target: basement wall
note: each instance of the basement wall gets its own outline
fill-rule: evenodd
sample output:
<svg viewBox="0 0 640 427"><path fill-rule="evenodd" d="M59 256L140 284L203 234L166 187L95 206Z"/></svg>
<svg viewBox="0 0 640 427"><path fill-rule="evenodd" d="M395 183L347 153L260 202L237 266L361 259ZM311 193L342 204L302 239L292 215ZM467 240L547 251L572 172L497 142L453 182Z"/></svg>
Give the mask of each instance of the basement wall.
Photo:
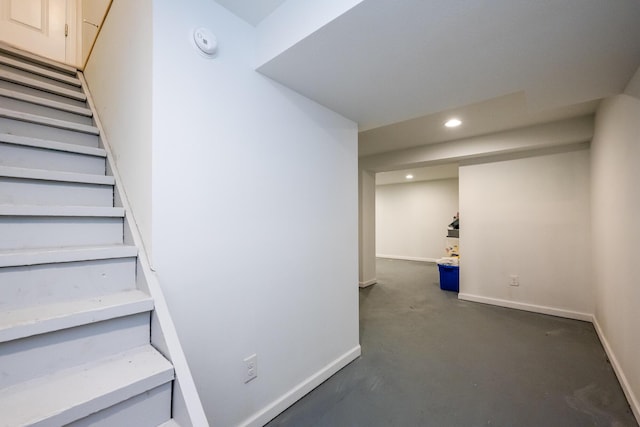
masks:
<svg viewBox="0 0 640 427"><path fill-rule="evenodd" d="M433 262L445 255L447 227L458 210L458 179L439 180L376 186L376 249L378 257L383 257Z"/></svg>
<svg viewBox="0 0 640 427"><path fill-rule="evenodd" d="M461 165L459 169L461 228L460 298L591 321L594 306L590 267L590 219L589 150L583 150L516 159L510 159ZM511 275L517 275L520 286L509 286Z"/></svg>
<svg viewBox="0 0 640 427"><path fill-rule="evenodd" d="M367 287L377 282L376 271L375 224L376 220L375 201L375 173L359 169L358 195L359 199L358 203L359 211L359 287Z"/></svg>
<svg viewBox="0 0 640 427"><path fill-rule="evenodd" d="M640 169L638 163L640 159L640 100L625 94L605 99L597 111L595 133L591 148L593 237L593 267L596 297L595 322L599 334L636 417L640 421L640 294L640 264L638 260L638 248L640 244Z"/></svg>
<svg viewBox="0 0 640 427"><path fill-rule="evenodd" d="M359 355L358 310L358 202L357 128L356 124L253 71L257 30L211 0L174 2L153 0L153 251L157 272L211 426L262 425ZM218 38L219 52L215 59L204 58L192 46L191 31L200 26L210 28ZM245 384L245 358L257 353L258 378Z"/></svg>
<svg viewBox="0 0 640 427"><path fill-rule="evenodd" d="M121 1L114 0L86 67L84 73L107 137L113 151L114 157L136 220L147 249L151 250L151 224L152 220L151 189L152 149L151 145L152 51L152 0Z"/></svg>

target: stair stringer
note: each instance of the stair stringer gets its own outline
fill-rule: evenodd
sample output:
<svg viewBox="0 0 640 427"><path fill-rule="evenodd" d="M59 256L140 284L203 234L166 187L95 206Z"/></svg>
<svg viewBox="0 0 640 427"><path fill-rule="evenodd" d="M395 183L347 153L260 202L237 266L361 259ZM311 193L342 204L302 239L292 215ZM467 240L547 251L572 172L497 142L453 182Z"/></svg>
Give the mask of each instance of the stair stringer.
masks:
<svg viewBox="0 0 640 427"><path fill-rule="evenodd" d="M190 370L183 351L158 279L151 266L148 254L125 191L114 158L112 150L102 124L85 78L82 72L78 70L78 77L81 82L89 107L92 111L95 125L99 130L101 147L106 151L107 170L115 178L114 197L114 206L125 208L126 214L124 221L125 243L133 244L138 248L137 267L137 281L138 287L148 292L155 302L155 306L151 316L151 342L174 366L175 375L172 404L172 418L182 426L208 427L209 425Z"/></svg>

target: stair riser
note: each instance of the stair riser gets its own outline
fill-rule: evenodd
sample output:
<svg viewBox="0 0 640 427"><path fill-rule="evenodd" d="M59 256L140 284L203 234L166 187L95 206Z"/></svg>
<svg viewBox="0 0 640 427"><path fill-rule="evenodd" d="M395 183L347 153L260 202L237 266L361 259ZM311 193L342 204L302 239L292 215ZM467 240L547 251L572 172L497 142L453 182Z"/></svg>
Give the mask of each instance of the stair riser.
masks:
<svg viewBox="0 0 640 427"><path fill-rule="evenodd" d="M171 403L172 383L167 383L149 391L87 417L67 425L66 427L101 427L124 426L149 427L156 427L167 421L171 418Z"/></svg>
<svg viewBox="0 0 640 427"><path fill-rule="evenodd" d="M18 309L35 304L47 304L92 297L135 289L136 259L132 258L113 259L17 267L10 267L0 268L0 311Z"/></svg>
<svg viewBox="0 0 640 427"><path fill-rule="evenodd" d="M31 205L59 205L82 206L113 206L113 186L89 184L34 180L28 179L0 178L0 185L2 189L0 193L0 204Z"/></svg>
<svg viewBox="0 0 640 427"><path fill-rule="evenodd" d="M148 344L150 331L149 312L72 328L3 343L0 347L0 389L5 387L35 378L50 374L56 371L87 363L97 359L105 358L124 351Z"/></svg>
<svg viewBox="0 0 640 427"><path fill-rule="evenodd" d="M0 142L0 166L4 166L26 168L89 174L105 174L105 158L74 153L9 144Z"/></svg>
<svg viewBox="0 0 640 427"><path fill-rule="evenodd" d="M86 101L76 100L59 95L22 85L12 82L0 79L0 87L9 90L14 91L55 101L78 107L87 107Z"/></svg>
<svg viewBox="0 0 640 427"><path fill-rule="evenodd" d="M99 147L99 137L96 135L64 129L5 118L0 118L0 133L6 133L21 136L44 139L55 141L92 147Z"/></svg>
<svg viewBox="0 0 640 427"><path fill-rule="evenodd" d="M123 218L69 218L47 217L0 217L0 224L0 250L52 247L98 245L123 244Z"/></svg>
<svg viewBox="0 0 640 427"><path fill-rule="evenodd" d="M63 120L86 125L93 125L93 118L82 115L64 111L57 109L7 97L0 97L0 105L5 108L20 112L38 115L54 119Z"/></svg>

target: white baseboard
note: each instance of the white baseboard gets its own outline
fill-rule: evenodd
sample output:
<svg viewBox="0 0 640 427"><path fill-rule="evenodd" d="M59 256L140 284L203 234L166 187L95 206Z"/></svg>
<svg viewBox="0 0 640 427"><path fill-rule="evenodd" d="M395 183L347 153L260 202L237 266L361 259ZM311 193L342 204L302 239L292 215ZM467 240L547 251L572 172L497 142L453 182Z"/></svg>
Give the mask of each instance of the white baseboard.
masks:
<svg viewBox="0 0 640 427"><path fill-rule="evenodd" d="M376 254L376 257L379 258L393 259L402 260L415 261L432 263L436 263L438 259L434 258L414 257L408 256L394 255L380 254Z"/></svg>
<svg viewBox="0 0 640 427"><path fill-rule="evenodd" d="M372 285L377 283L377 278L373 278L364 282L359 282L359 286L360 288L364 288Z"/></svg>
<svg viewBox="0 0 640 427"><path fill-rule="evenodd" d="M282 412L290 406L329 378L352 361L361 355L361 347L358 345L337 359L327 365L319 371L306 379L281 397L253 415L243 422L240 426L253 427L262 426Z"/></svg>
<svg viewBox="0 0 640 427"><path fill-rule="evenodd" d="M592 317L592 322L599 338L607 355L621 386L638 424L640 424L640 402L634 393L623 371L617 358L603 332L595 315Z"/></svg>
<svg viewBox="0 0 640 427"><path fill-rule="evenodd" d="M475 295L466 293L459 293L458 298L462 300L476 302L521 310L567 318L585 321L592 322L593 316L592 314L556 308L525 303Z"/></svg>

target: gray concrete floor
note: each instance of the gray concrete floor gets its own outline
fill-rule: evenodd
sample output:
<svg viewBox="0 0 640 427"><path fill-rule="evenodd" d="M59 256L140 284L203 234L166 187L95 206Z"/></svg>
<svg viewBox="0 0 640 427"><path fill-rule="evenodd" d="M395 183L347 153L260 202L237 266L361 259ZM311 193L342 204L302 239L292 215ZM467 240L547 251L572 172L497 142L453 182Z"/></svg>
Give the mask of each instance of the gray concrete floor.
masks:
<svg viewBox="0 0 640 427"><path fill-rule="evenodd" d="M378 284L360 291L360 334L362 356L350 364L269 423L268 427L285 426L519 426L580 426L638 426L592 325L588 323L457 300L457 293L439 290L438 268L432 264L378 259Z"/></svg>

